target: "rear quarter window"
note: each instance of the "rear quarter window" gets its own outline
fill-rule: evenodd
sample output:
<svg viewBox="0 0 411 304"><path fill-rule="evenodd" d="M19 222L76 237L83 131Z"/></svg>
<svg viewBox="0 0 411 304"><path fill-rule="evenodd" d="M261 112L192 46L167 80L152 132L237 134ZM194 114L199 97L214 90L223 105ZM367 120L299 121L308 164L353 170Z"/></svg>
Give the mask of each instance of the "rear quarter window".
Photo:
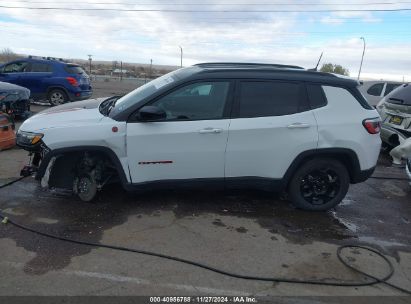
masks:
<svg viewBox="0 0 411 304"><path fill-rule="evenodd" d="M311 84L307 84L307 89L308 97L311 109L314 109L322 107L327 105L327 100L321 85Z"/></svg>
<svg viewBox="0 0 411 304"><path fill-rule="evenodd" d="M82 69L83 68L77 65L66 65L64 68L67 73L72 74L85 74L85 71Z"/></svg>

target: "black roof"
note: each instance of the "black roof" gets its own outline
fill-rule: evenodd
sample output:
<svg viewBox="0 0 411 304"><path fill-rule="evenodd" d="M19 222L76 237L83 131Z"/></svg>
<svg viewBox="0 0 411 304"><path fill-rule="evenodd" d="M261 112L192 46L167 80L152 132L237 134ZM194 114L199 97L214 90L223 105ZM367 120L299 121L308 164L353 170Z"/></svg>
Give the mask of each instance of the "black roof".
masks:
<svg viewBox="0 0 411 304"><path fill-rule="evenodd" d="M301 67L293 65L270 64L250 63L226 63L223 62L219 63L203 63L197 64L190 68L194 70L190 78L200 78L205 76L205 74L210 78L263 79L267 79L303 81L346 87L355 87L359 85L358 81L345 76L305 69Z"/></svg>
<svg viewBox="0 0 411 304"><path fill-rule="evenodd" d="M209 63L202 63L194 65L197 66L204 68L267 68L286 69L303 69L305 68L299 66L293 65L274 64L254 63L245 63L225 62L213 62Z"/></svg>

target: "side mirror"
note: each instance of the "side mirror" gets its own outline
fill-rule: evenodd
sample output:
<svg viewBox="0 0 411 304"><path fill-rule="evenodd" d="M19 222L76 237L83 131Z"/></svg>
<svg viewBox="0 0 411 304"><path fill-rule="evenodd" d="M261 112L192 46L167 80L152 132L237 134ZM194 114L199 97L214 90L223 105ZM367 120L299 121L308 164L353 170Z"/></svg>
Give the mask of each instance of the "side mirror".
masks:
<svg viewBox="0 0 411 304"><path fill-rule="evenodd" d="M166 112L158 107L154 106L145 106L139 110L136 116L136 118L140 121L148 122L152 121L156 121L164 119L167 117Z"/></svg>

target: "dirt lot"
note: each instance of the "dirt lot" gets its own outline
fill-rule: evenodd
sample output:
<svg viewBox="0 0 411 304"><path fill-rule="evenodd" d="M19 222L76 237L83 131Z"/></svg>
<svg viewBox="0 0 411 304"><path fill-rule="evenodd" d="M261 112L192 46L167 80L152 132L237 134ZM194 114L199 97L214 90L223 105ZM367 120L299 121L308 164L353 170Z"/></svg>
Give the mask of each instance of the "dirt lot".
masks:
<svg viewBox="0 0 411 304"><path fill-rule="evenodd" d="M392 283L411 289L411 188L407 181L371 179L364 183L352 186L346 198L337 208L328 212L315 213L296 210L286 201L273 194L244 191L228 192L160 191L139 194L128 194L115 185L103 190L95 204L85 204L70 196L42 190L31 177L0 191L0 208L4 214L16 221L42 231L76 239L154 251L200 262L229 271L252 275L331 280L335 278L352 281L365 279L341 265L336 256L337 246L344 244L362 244L376 248L388 256L396 268ZM184 264L148 256L66 243L31 234L9 225L0 225L0 245L2 257L0 261L0 295L252 295L256 296L289 295L321 296L328 295L403 295L397 291L383 285L364 287L331 287L250 281L232 278ZM26 152L16 149L0 152L0 184L15 177L26 160ZM345 254L351 261L363 269L380 275L387 270L380 258L361 251L349 250ZM375 176L388 176L405 177L404 170L390 167L389 156L382 154ZM95 94L102 96L120 91L114 87Z"/></svg>

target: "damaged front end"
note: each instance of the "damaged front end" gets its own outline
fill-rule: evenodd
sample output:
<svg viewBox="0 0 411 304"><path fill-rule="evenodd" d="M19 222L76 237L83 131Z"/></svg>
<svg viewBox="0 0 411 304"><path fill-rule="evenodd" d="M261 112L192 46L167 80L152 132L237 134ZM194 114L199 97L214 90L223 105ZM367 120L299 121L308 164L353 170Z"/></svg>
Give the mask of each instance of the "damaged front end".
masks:
<svg viewBox="0 0 411 304"><path fill-rule="evenodd" d="M42 140L44 134L40 133L25 132L18 130L16 137L16 144L20 147L29 152L30 159L29 164L22 169L20 173L21 176L29 176L34 174L38 172L39 166L42 160L51 150L45 145Z"/></svg>
<svg viewBox="0 0 411 304"><path fill-rule="evenodd" d="M30 160L29 164L24 167L21 172L21 176L29 176L35 174L35 178L40 181L42 188L51 189L57 189L65 191L70 191L77 195L83 201L90 201L94 199L99 191L108 183L116 182L118 174L116 169L109 158L105 154L100 151L77 150L67 149L69 150L52 151L40 140L33 145L30 139L34 134L21 134L25 132L19 132L17 144L29 152Z"/></svg>

